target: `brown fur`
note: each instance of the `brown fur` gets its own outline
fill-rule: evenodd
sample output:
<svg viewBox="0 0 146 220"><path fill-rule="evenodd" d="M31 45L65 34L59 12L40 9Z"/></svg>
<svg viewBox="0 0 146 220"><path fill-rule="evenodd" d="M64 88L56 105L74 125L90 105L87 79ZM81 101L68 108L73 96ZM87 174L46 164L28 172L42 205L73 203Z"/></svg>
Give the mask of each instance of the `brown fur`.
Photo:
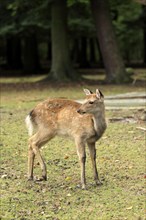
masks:
<svg viewBox="0 0 146 220"><path fill-rule="evenodd" d="M33 170L34 158L36 154L42 169L42 175L43 179L47 179L46 170L46 166L43 160L39 150L44 144L57 135L62 136L69 137L74 140L77 148L77 151L81 165L81 178L82 188L85 188L86 181L85 178L85 159L86 161L85 145L87 142L89 149L93 166L94 178L97 184L101 183L100 182L98 176L96 165L96 157L95 142L101 137L104 132L106 128L103 97L100 96L99 90L97 90L95 95L90 93L86 96L86 100L84 104L81 104L72 100L62 99L49 99L37 105L32 111L29 116L32 124L36 127L36 132L29 140L29 148L28 167L28 171L29 179L33 179ZM90 104L91 101L94 104Z"/></svg>

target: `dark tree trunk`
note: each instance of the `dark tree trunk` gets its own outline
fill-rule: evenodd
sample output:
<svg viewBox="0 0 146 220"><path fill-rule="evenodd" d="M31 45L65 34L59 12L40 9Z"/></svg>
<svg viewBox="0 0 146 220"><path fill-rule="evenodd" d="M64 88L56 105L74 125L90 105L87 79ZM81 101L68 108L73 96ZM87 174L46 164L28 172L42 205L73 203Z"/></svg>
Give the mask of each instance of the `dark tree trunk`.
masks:
<svg viewBox="0 0 146 220"><path fill-rule="evenodd" d="M50 75L51 73L51 78L60 81L68 79L76 79L77 75L75 71L72 66L70 58L69 49L68 39L67 28L67 4L66 0L54 0L52 4L51 12L52 16L51 26L52 44L52 65Z"/></svg>
<svg viewBox="0 0 146 220"><path fill-rule="evenodd" d="M6 52L7 64L9 68L12 68L13 64L13 48L12 50L13 46L13 45L12 41L13 43L12 37L10 38L8 38L6 44Z"/></svg>
<svg viewBox="0 0 146 220"><path fill-rule="evenodd" d="M95 48L95 39L94 38L90 38L89 44L90 46L90 61L93 65L94 64L96 63L96 59Z"/></svg>
<svg viewBox="0 0 146 220"><path fill-rule="evenodd" d="M96 39L96 42L98 53L99 58L98 63L100 67L103 67L103 59L101 51L99 44L98 39Z"/></svg>
<svg viewBox="0 0 146 220"><path fill-rule="evenodd" d="M16 36L13 36L7 39L6 51L7 63L7 64L9 68L14 69L21 69L22 67L21 52L21 42L20 38Z"/></svg>
<svg viewBox="0 0 146 220"><path fill-rule="evenodd" d="M144 23L143 28L143 37L144 41L143 39L144 45L144 54L143 61L146 66L146 6L143 6L143 18L144 16L143 23Z"/></svg>
<svg viewBox="0 0 146 220"><path fill-rule="evenodd" d="M24 41L23 56L24 72L27 74L33 73L35 74L39 72L40 68L39 58L38 51L38 46L36 36L35 34L31 34L27 36L25 36Z"/></svg>
<svg viewBox="0 0 146 220"><path fill-rule="evenodd" d="M119 51L114 32L109 8L108 0L90 0L91 4L91 7L95 22L97 34L101 51L104 63L106 70L106 81L109 83L113 83L111 82L118 83L122 83L127 82L130 80L126 73L124 63L119 52Z"/></svg>
<svg viewBox="0 0 146 220"><path fill-rule="evenodd" d="M144 30L144 64L146 64L146 30Z"/></svg>
<svg viewBox="0 0 146 220"><path fill-rule="evenodd" d="M78 38L74 38L76 39L73 39L73 46L71 54L71 58L73 59L74 63L79 63L80 61L80 43Z"/></svg>
<svg viewBox="0 0 146 220"><path fill-rule="evenodd" d="M89 64L87 56L87 38L84 36L82 36L81 39L81 43L80 58L80 67L87 68L85 67L89 67Z"/></svg>
<svg viewBox="0 0 146 220"><path fill-rule="evenodd" d="M50 40L48 43L47 57L47 60L51 61L52 59L52 45Z"/></svg>
<svg viewBox="0 0 146 220"><path fill-rule="evenodd" d="M126 48L125 48L124 52L125 56L124 54L124 60L125 58L126 64L128 64L129 65L131 61L130 60L130 51L128 47Z"/></svg>

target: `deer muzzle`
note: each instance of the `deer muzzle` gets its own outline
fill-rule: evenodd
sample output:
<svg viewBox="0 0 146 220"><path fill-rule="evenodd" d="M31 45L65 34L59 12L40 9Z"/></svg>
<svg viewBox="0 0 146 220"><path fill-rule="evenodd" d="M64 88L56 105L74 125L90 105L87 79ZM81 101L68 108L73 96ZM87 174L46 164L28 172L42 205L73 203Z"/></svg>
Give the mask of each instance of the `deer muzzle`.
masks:
<svg viewBox="0 0 146 220"><path fill-rule="evenodd" d="M87 113L81 109L78 109L77 112L82 115L83 114Z"/></svg>

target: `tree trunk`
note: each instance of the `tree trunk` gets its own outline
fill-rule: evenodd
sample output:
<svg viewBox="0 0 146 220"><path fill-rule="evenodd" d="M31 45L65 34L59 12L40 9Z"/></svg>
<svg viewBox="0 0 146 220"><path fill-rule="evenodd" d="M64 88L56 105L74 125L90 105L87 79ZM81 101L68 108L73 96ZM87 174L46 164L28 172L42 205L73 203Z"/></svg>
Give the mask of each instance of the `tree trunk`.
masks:
<svg viewBox="0 0 146 220"><path fill-rule="evenodd" d="M84 36L82 36L81 39L81 43L80 58L80 67L85 68L89 67L89 64L87 56L87 38Z"/></svg>
<svg viewBox="0 0 146 220"><path fill-rule="evenodd" d="M51 73L51 78L52 78L59 81L70 79L76 79L77 75L75 71L72 66L70 58L68 41L67 28L67 4L66 0L54 0L52 4L51 12L52 16L51 26L52 44L52 65L50 75Z"/></svg>
<svg viewBox="0 0 146 220"><path fill-rule="evenodd" d="M143 61L145 65L146 63L146 6L143 6L143 18L144 16L143 23L143 35L144 49L144 54Z"/></svg>
<svg viewBox="0 0 146 220"><path fill-rule="evenodd" d="M38 53L38 49L37 40L35 34L31 34L27 36L25 36L24 41L23 56L24 72L30 74L30 73L34 73L35 74L39 72L40 68L39 57Z"/></svg>
<svg viewBox="0 0 146 220"><path fill-rule="evenodd" d="M144 61L143 61L146 66L146 30L144 30Z"/></svg>
<svg viewBox="0 0 146 220"><path fill-rule="evenodd" d="M21 43L20 38L16 36L13 36L7 39L7 47L6 51L7 63L8 67L12 69L21 69L22 67L21 52Z"/></svg>
<svg viewBox="0 0 146 220"><path fill-rule="evenodd" d="M13 49L12 37L11 37L7 39L6 46L6 52L7 66L10 68L12 68L13 62L13 51L12 47Z"/></svg>
<svg viewBox="0 0 146 220"><path fill-rule="evenodd" d="M127 82L129 81L129 77L126 73L124 64L120 54L119 51L114 32L109 8L108 0L90 0L91 4L91 8L94 18L96 27L97 35L99 42L100 47L103 58L104 63L106 70L106 81L109 83L122 83Z"/></svg>
<svg viewBox="0 0 146 220"><path fill-rule="evenodd" d="M94 42L95 39L94 38L90 38L89 44L90 46L90 60L91 64L95 64L96 62L95 48L95 40Z"/></svg>
<svg viewBox="0 0 146 220"><path fill-rule="evenodd" d="M101 51L99 44L99 42L97 38L96 40L96 44L98 52L98 65L99 67L103 67L103 59Z"/></svg>
<svg viewBox="0 0 146 220"><path fill-rule="evenodd" d="M71 56L72 59L75 64L80 62L80 45L79 38L75 38L74 40L73 38L73 45L72 49Z"/></svg>
<svg viewBox="0 0 146 220"><path fill-rule="evenodd" d="M51 41L49 41L47 45L48 45L48 46L47 50L48 48L47 53L47 60L50 61L52 60L52 48L51 50L52 46Z"/></svg>

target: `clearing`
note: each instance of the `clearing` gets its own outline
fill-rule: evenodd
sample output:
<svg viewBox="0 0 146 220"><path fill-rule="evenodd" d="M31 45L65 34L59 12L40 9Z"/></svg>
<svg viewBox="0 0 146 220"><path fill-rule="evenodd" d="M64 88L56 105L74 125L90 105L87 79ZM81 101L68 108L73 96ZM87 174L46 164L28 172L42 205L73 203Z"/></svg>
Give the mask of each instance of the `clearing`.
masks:
<svg viewBox="0 0 146 220"><path fill-rule="evenodd" d="M117 109L107 109L106 114L109 121L107 130L102 138L96 143L97 151L97 164L100 178L103 183L102 187L95 187L92 175L91 164L87 148L87 162L86 166L87 186L87 190L81 190L80 185L80 168L74 143L67 139L56 138L49 142L42 152L47 164L48 178L47 182L27 182L27 143L28 135L25 126L24 120L29 111L39 102L48 97L65 97L75 99L83 99L84 95L82 91L83 86L93 90L97 87L107 96L112 95L131 92L145 92L144 86L138 85L125 85L121 86L103 85L79 85L53 86L44 87L37 84L29 85L24 84L11 86L8 84L2 87L1 100L1 177L1 219L12 220L43 220L47 219L56 220L66 220L70 219L79 220L122 220L126 219L131 220L145 219L145 202L144 193L145 189L144 185L145 177L145 158L144 154L145 148L145 131L138 128L140 127L145 128L145 124L143 114L145 114L143 107L139 109L135 108ZM39 176L41 172L39 164L36 159L34 172L35 176ZM125 120L118 120L120 118Z"/></svg>

